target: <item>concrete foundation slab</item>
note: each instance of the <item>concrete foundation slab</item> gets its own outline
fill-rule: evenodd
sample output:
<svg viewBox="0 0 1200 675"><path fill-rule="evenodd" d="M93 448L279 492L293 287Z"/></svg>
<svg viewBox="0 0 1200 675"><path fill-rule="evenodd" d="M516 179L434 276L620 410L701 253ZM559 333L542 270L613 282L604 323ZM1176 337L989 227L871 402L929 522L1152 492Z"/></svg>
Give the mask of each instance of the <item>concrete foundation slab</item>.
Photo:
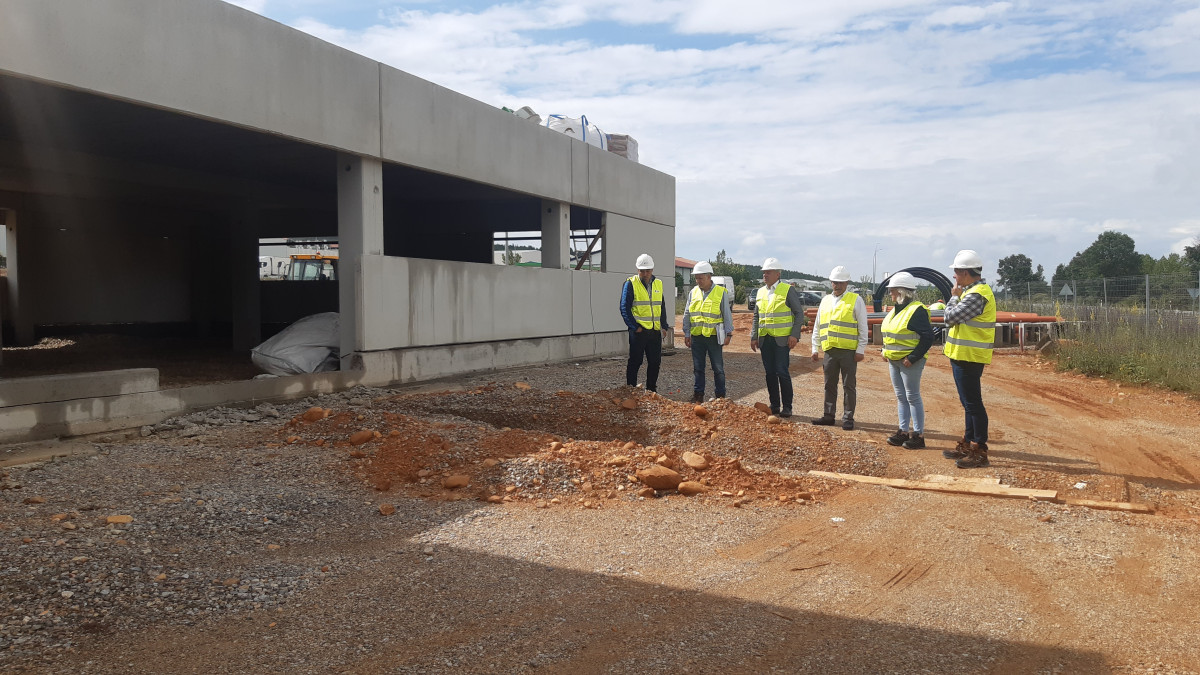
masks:
<svg viewBox="0 0 1200 675"><path fill-rule="evenodd" d="M152 368L137 368L84 373L78 373L8 379L0 379L0 408L37 403L56 402L157 391L159 387L159 370Z"/></svg>

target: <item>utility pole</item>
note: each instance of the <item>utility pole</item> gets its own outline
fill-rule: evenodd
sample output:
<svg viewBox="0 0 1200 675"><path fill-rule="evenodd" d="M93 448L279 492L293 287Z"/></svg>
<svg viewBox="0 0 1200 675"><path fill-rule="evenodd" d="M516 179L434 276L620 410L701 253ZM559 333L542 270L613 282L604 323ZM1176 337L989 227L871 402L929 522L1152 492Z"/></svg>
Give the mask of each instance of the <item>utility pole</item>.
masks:
<svg viewBox="0 0 1200 675"><path fill-rule="evenodd" d="M872 294L876 289L877 283L876 279L877 257L878 252L881 250L878 242L877 241L873 255L872 274Z"/></svg>

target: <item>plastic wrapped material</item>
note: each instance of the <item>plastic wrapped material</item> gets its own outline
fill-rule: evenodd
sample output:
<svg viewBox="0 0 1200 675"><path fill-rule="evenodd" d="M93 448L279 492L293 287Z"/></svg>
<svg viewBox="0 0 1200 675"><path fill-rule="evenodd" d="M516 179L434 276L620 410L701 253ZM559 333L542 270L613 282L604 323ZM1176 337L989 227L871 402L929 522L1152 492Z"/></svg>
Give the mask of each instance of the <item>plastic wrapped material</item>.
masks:
<svg viewBox="0 0 1200 675"><path fill-rule="evenodd" d="M513 112L515 115L521 118L540 125L543 121L541 116L536 113L530 106L524 106Z"/></svg>
<svg viewBox="0 0 1200 675"><path fill-rule="evenodd" d="M635 162L639 162L638 155L638 144L635 138L628 135L620 134L608 134L608 150L612 152Z"/></svg>
<svg viewBox="0 0 1200 675"><path fill-rule="evenodd" d="M577 118L573 118L563 115L552 114L547 117L545 125L549 128L594 146L601 149L608 149L607 142L607 135L594 125L588 122L586 115Z"/></svg>
<svg viewBox="0 0 1200 675"><path fill-rule="evenodd" d="M266 373L277 375L291 375L339 370L338 352L340 345L339 313L327 312L308 316L300 319L250 351L252 362Z"/></svg>

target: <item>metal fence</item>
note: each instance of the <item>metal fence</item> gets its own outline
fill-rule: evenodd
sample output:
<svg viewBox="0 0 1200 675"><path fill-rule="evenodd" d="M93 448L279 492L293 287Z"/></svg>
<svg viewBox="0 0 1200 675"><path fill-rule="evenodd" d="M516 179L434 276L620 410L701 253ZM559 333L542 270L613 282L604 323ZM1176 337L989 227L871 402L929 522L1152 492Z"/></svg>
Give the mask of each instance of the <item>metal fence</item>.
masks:
<svg viewBox="0 0 1200 675"><path fill-rule="evenodd" d="M1047 315L1055 315L1068 319L1086 319L1095 315L1097 309L1122 309L1153 313L1157 312L1180 313L1194 316L1200 309L1200 274L1146 275L1093 279L1054 279L1048 284L1029 283L1001 289L997 293L998 306L1008 311L1031 312Z"/></svg>

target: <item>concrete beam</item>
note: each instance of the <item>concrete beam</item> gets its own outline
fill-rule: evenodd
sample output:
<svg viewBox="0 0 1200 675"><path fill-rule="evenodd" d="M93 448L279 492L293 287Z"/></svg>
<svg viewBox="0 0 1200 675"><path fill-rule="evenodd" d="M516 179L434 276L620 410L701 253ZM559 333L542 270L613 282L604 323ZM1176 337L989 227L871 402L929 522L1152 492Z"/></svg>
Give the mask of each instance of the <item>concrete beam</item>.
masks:
<svg viewBox="0 0 1200 675"><path fill-rule="evenodd" d="M541 231L542 239L541 244L542 268L564 269L570 266L570 205L566 203L543 200L541 208Z"/></svg>
<svg viewBox="0 0 1200 675"><path fill-rule="evenodd" d="M234 403L254 404L259 402L290 400L322 393L330 393L363 384L364 373L357 371L336 372L252 380L147 392L75 399L68 401L36 403L0 408L0 443L20 442L58 437L86 435L134 428L157 423L174 416Z"/></svg>
<svg viewBox="0 0 1200 675"><path fill-rule="evenodd" d="M381 160L339 153L337 166L339 259L338 270L340 326L342 335L340 353L344 369L350 366L349 358L352 353L363 350L366 343L364 306L368 283L362 269L364 256L382 256L384 251L383 220L383 169ZM386 286L380 289L390 294L400 290L394 286Z"/></svg>
<svg viewBox="0 0 1200 675"><path fill-rule="evenodd" d="M157 391L159 387L159 370L152 368L129 369L20 378L0 379L0 408L38 403L55 402Z"/></svg>
<svg viewBox="0 0 1200 675"><path fill-rule="evenodd" d="M355 355L355 364L365 370L364 384L405 383L476 372L484 372L524 366L577 360L624 353L628 350L627 332L623 330L618 332L534 339L528 339L367 352Z"/></svg>
<svg viewBox="0 0 1200 675"><path fill-rule="evenodd" d="M379 155L379 66L377 62L225 2L189 0L3 0L0 6L0 69L20 76L274 133L354 153Z"/></svg>

